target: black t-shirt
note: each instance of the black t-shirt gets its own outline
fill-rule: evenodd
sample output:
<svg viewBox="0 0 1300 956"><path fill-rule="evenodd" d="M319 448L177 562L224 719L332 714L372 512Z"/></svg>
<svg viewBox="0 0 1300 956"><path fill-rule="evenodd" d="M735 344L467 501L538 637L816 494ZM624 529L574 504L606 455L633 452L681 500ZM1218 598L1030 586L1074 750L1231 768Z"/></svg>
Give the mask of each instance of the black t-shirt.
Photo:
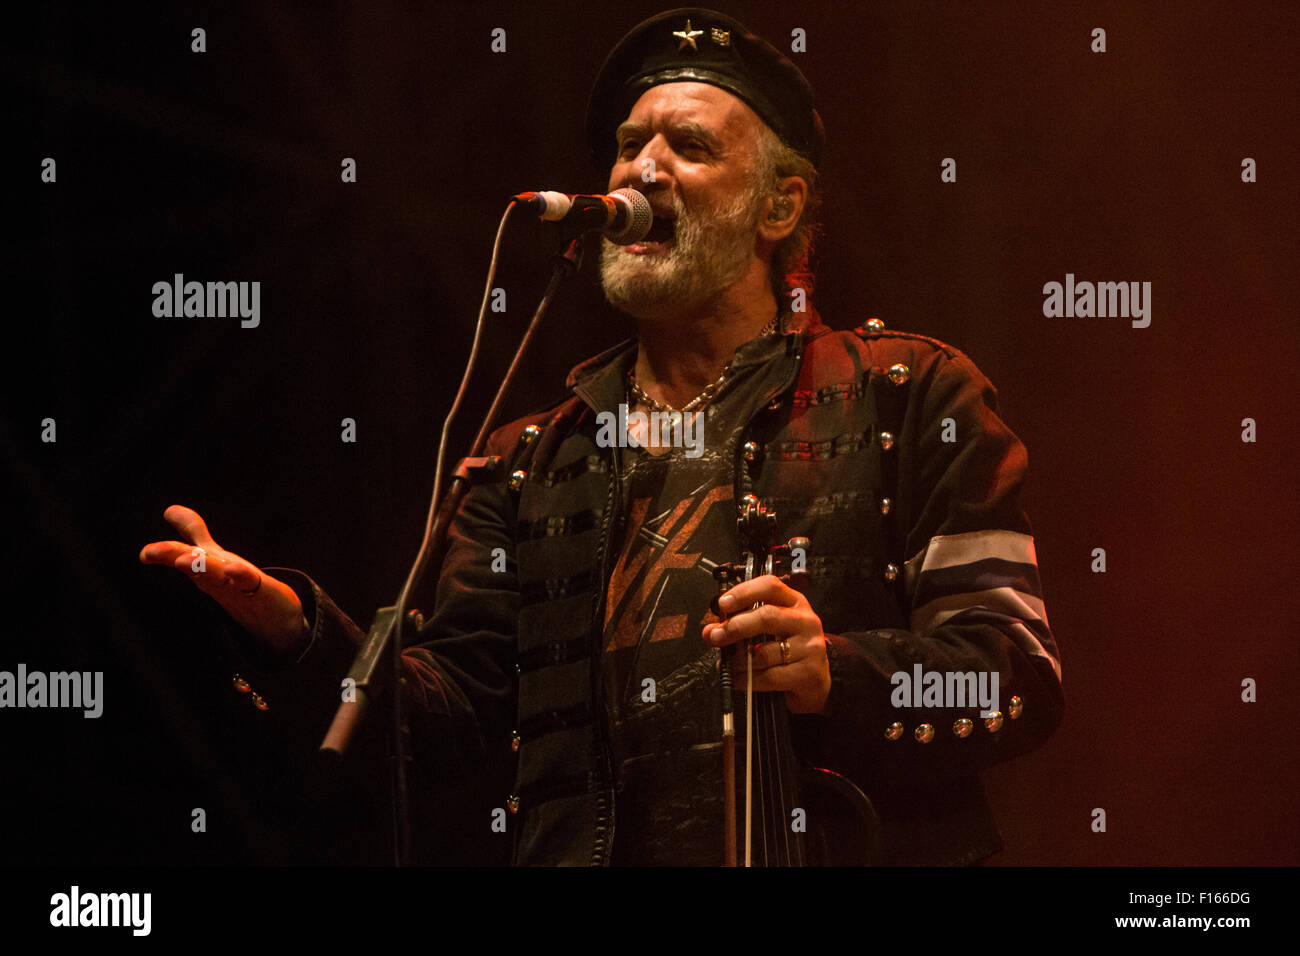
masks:
<svg viewBox="0 0 1300 956"><path fill-rule="evenodd" d="M620 865L720 865L723 857L723 826L721 700L718 671L719 651L701 638L703 624L718 619L709 608L718 591L712 568L738 559L735 493L736 442L759 389L766 385L765 362L753 362L755 349L774 357L780 345L771 338L746 347L752 363L739 370L703 412L701 454L683 446L654 451L629 446L621 451L621 536L613 545L617 559L608 585L602 665L612 732L616 781L614 863Z"/></svg>

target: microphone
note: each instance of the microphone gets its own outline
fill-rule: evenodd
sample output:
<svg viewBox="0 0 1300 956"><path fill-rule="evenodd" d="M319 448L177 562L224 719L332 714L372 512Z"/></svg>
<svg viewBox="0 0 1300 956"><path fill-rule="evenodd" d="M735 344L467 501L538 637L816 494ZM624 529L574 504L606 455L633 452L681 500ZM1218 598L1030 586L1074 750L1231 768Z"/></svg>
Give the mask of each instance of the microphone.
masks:
<svg viewBox="0 0 1300 956"><path fill-rule="evenodd" d="M513 197L515 203L534 211L545 221L563 221L577 224L587 229L599 230L610 240L619 244L629 244L644 238L650 230L653 223L653 213L649 202L643 194L632 188L622 188L608 195L569 195L552 191L522 193Z"/></svg>

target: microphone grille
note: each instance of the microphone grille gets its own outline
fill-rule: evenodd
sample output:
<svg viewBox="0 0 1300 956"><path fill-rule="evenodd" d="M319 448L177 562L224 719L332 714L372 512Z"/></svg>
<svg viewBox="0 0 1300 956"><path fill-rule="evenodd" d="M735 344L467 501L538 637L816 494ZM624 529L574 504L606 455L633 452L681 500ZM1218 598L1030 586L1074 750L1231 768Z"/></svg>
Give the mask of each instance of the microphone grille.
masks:
<svg viewBox="0 0 1300 956"><path fill-rule="evenodd" d="M641 192L629 187L614 190L610 195L623 198L629 204L629 213L624 228L616 232L612 231L606 233L611 241L621 244L627 244L643 239L650 230L653 223L653 212L648 200Z"/></svg>

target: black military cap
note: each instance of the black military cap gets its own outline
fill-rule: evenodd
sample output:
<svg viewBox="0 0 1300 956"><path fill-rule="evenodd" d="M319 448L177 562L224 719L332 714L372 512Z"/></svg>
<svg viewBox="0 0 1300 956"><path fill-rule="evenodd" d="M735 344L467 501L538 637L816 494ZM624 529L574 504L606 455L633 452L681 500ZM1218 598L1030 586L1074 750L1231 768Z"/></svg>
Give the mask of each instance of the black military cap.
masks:
<svg viewBox="0 0 1300 956"><path fill-rule="evenodd" d="M786 143L818 166L825 137L821 120L813 106L813 91L803 73L781 52L731 17L704 8L683 8L658 14L635 27L612 50L597 76L588 105L587 132L593 161L601 170L608 169L616 154L615 132L639 97L650 87L666 82L693 81L717 86L740 98Z"/></svg>

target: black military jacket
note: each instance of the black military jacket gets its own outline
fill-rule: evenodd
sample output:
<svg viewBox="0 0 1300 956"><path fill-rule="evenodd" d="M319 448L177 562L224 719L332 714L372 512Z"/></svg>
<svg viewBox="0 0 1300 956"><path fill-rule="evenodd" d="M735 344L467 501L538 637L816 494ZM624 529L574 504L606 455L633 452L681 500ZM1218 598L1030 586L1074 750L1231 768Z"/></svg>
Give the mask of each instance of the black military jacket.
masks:
<svg viewBox="0 0 1300 956"><path fill-rule="evenodd" d="M770 386L755 399L735 450L736 496L751 492L779 515L778 538L811 538L805 592L827 635L832 682L827 715L792 715L796 751L813 763L843 773L871 797L882 820L885 863L967 865L1002 848L977 771L1037 747L1060 723L1063 707L1059 655L1045 615L1031 531L1018 498L1026 466L1025 448L998 417L995 390L967 357L937 339L886 330L874 319L852 332L832 331L810 312L783 316L783 334L741 346L732 366L759 365ZM496 802L507 809L515 864L608 864L617 834L617 809L598 677L603 599L613 563L609 538L617 507L616 454L597 443L596 414L626 402L624 375L636 353L630 341L577 366L567 381L573 395L557 407L513 422L493 433L488 450L510 461L507 478L472 489L453 520L434 613L406 654L409 711L418 760L435 762L440 775L468 774L504 756L514 761L514 786ZM999 713L984 716L972 699L966 705L900 706L895 673L921 672L998 674ZM313 640L306 654L359 641L362 633L314 582L286 575L302 596Z"/></svg>

